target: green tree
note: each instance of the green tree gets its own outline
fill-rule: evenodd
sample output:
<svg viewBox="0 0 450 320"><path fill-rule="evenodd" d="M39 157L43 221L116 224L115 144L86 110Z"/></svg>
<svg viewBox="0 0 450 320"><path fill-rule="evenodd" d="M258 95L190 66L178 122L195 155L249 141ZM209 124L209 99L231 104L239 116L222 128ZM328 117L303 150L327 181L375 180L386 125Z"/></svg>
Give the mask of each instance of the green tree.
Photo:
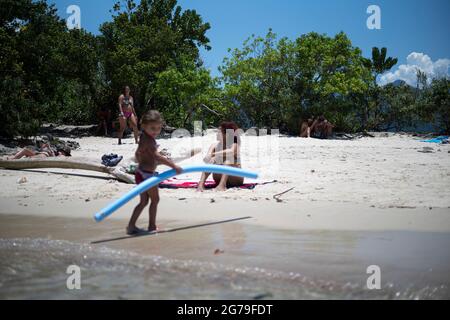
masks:
<svg viewBox="0 0 450 320"><path fill-rule="evenodd" d="M337 119L340 113L340 119L346 119L341 115L352 113L355 105L351 103L357 95L362 95L367 91L370 74L364 65L360 49L353 47L347 36L343 33L339 33L333 38L315 33L310 33L302 36L294 41L284 38L277 42L275 34L270 31L265 38L257 37L249 38L244 44L244 48L233 50L231 58L226 58L221 68L225 94L236 113L243 110L251 125L276 127L293 132L298 128L298 119L314 115L325 114L331 119Z"/></svg>
<svg viewBox="0 0 450 320"><path fill-rule="evenodd" d="M20 1L3 0L0 7L0 44L2 48L0 63L0 87L2 94L0 98L0 109L5 116L4 125L0 127L0 135L9 137L17 135L29 136L35 134L43 121L62 120L67 123L91 120L95 104L89 102L96 97L98 72L98 61L96 41L95 37L82 30L68 30L64 21L57 15L55 6L50 6L44 1L18 0ZM67 115L61 118L61 114Z"/></svg>
<svg viewBox="0 0 450 320"><path fill-rule="evenodd" d="M205 125L211 125L216 123L224 112L223 106L220 102L220 91L215 80L211 78L209 71L203 68L199 68L190 59L185 59L181 66L172 66L157 75L157 80L154 89L153 95L158 97L161 104L160 110L166 115L166 121L174 126L186 128L190 127L195 120L202 120Z"/></svg>
<svg viewBox="0 0 450 320"><path fill-rule="evenodd" d="M450 134L450 80L447 78L442 78L440 79L433 79L430 86L425 89L425 92L423 97L418 104L417 109L421 118L425 121L433 123L437 128L439 132L443 133Z"/></svg>
<svg viewBox="0 0 450 320"><path fill-rule="evenodd" d="M110 92L116 100L124 85L129 85L134 94L138 112L144 112L149 106L159 108L158 97L153 95L158 74L159 74L174 66L179 66L186 57L193 61L198 67L201 63L199 57L199 47L209 48L209 40L206 36L206 32L210 27L208 23L204 23L195 10L188 10L182 11L176 0L143 0L138 4L131 0L116 3L114 9L116 13L111 22L104 23L101 27L101 39L103 54L103 63L106 77L110 82Z"/></svg>
<svg viewBox="0 0 450 320"><path fill-rule="evenodd" d="M387 57L387 48L385 47L381 48L381 50L377 47L372 47L372 56L371 60L365 58L364 61L365 66L372 72L375 87L377 85L376 81L377 81L378 76L388 71L394 66L398 63L398 59L391 57Z"/></svg>
<svg viewBox="0 0 450 320"><path fill-rule="evenodd" d="M52 98L58 80L57 73L59 69L57 50L53 44L59 37L64 25L56 15L56 9L42 1L21 0L17 1L3 0L0 9L0 44L2 48L0 61L0 89L2 93L0 97L0 109L4 117L0 132L1 136L13 136L18 134L26 136L34 134L38 129L43 116L44 105Z"/></svg>
<svg viewBox="0 0 450 320"><path fill-rule="evenodd" d="M374 123L373 126L380 130L387 131L393 130L398 131L413 127L417 124L419 119L417 113L417 103L415 89L404 83L399 85L389 84L379 89L379 99L380 107L376 119L377 123Z"/></svg>
<svg viewBox="0 0 450 320"><path fill-rule="evenodd" d="M372 73L372 78L373 82L368 95L363 103L362 126L365 130L370 129L378 129L382 122L380 118L380 89L377 83L378 76L389 70L398 63L398 58L387 57L387 48L384 47L380 49L377 47L372 47L372 55L371 59L363 59L365 67Z"/></svg>

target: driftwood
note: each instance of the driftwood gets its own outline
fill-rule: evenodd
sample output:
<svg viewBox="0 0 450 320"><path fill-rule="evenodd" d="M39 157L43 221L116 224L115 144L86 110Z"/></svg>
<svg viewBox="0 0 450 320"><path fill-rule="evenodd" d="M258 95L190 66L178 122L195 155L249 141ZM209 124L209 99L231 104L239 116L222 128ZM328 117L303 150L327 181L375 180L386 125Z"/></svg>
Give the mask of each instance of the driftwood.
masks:
<svg viewBox="0 0 450 320"><path fill-rule="evenodd" d="M120 181L129 184L135 184L135 179L134 175L126 173L123 169L122 171L119 166L115 167L108 167L88 158L66 157L51 157L49 158L26 158L15 160L8 160L0 159L0 168L15 170L51 168L70 169L74 169L92 171L110 174ZM191 149L191 151L183 156L172 159L176 163L189 158L201 152L201 148Z"/></svg>
<svg viewBox="0 0 450 320"><path fill-rule="evenodd" d="M78 158L55 157L51 158L27 158L15 160L4 160L0 159L0 167L2 168L15 170L30 169L55 168L68 169L75 169L91 171L100 172L112 175L120 181L127 183L134 184L135 182L134 176L123 171L118 167L107 167L103 165L86 158Z"/></svg>

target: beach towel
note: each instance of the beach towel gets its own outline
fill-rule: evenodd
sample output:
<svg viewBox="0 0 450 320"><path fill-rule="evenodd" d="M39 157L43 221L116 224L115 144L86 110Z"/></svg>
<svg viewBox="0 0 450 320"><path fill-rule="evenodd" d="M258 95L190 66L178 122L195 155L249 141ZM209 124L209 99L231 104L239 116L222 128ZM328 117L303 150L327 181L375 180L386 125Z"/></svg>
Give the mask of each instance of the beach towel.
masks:
<svg viewBox="0 0 450 320"><path fill-rule="evenodd" d="M449 143L449 136L440 136L435 138L427 140L421 140L421 142L434 143L440 143L445 144Z"/></svg>
<svg viewBox="0 0 450 320"><path fill-rule="evenodd" d="M198 186L198 182L194 181L185 181L175 178L170 179L166 180L159 185L160 188L173 189L196 189ZM243 189L253 190L256 186L261 185L277 182L277 179L272 181L260 183L246 183L241 186L240 186L236 188ZM207 180L205 183L205 187L206 189L210 189L216 187L216 185L215 181L211 180Z"/></svg>

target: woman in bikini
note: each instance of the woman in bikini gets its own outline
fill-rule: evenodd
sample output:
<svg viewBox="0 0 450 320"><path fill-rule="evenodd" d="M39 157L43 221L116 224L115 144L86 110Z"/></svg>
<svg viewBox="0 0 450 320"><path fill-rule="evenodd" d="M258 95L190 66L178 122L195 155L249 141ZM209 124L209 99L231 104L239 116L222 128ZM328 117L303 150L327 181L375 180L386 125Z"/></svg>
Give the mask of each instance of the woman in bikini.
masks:
<svg viewBox="0 0 450 320"><path fill-rule="evenodd" d="M134 107L134 102L133 98L130 94L130 89L127 85L124 89L124 93L120 95L118 102L119 106L120 115L119 116L120 128L118 134L118 144L121 145L122 143L123 134L127 126L128 122L133 131L136 145L138 142L139 133L137 123L137 116Z"/></svg>
<svg viewBox="0 0 450 320"><path fill-rule="evenodd" d="M207 155L204 159L205 163L230 166L234 167L241 168L240 153L240 138L237 131L238 129L237 125L233 122L221 122L217 136L217 142L213 143L210 148ZM218 191L224 191L228 188L241 186L244 182L244 178L219 174L213 174L213 178L217 185L215 189ZM197 190L201 192L205 190L205 181L211 173L202 173L201 179L200 179Z"/></svg>
<svg viewBox="0 0 450 320"><path fill-rule="evenodd" d="M23 157L28 158L40 158L57 157L64 156L66 157L71 156L71 150L67 147L52 147L47 143L42 143L40 147L35 150L27 148L23 148L12 157L7 157L7 160L15 160L23 158Z"/></svg>

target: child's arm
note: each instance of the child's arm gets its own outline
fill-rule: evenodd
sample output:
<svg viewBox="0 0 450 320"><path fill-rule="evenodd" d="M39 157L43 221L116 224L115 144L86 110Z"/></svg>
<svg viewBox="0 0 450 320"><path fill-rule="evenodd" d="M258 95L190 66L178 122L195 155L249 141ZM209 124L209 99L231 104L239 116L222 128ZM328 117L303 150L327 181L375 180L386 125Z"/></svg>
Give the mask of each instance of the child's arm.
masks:
<svg viewBox="0 0 450 320"><path fill-rule="evenodd" d="M168 166L176 170L177 174L179 174L183 171L181 167L177 166L174 162L166 157L161 155L157 150L155 153L155 157L158 163Z"/></svg>

